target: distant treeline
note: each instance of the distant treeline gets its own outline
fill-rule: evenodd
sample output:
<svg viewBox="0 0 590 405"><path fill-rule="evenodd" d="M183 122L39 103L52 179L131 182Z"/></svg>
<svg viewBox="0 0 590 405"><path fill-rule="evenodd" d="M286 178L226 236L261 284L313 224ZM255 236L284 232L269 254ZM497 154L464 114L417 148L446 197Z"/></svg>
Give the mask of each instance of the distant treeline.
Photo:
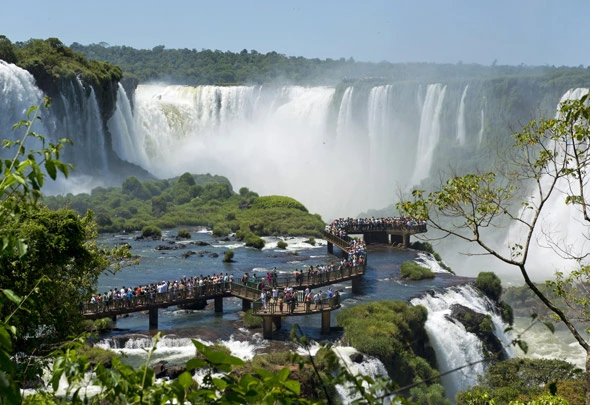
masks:
<svg viewBox="0 0 590 405"><path fill-rule="evenodd" d="M441 81L466 80L478 78L548 76L553 79L557 76L582 76L590 80L590 70L581 67L527 66L500 66L493 63L489 66L473 64L394 63L384 62L376 63L356 62L353 58L324 59L287 56L273 51L265 54L245 49L238 53L217 50L167 49L163 46L157 46L152 49L136 49L126 46L110 46L104 43L87 45L73 43L70 48L92 60L106 61L122 68L125 73L136 77L141 82L153 80L164 80L169 83L192 85L255 84L278 82L287 82L293 84L320 85L334 85L343 81L354 81L361 78L376 78L385 82L416 81L426 82Z"/></svg>
<svg viewBox="0 0 590 405"><path fill-rule="evenodd" d="M382 62L378 63L358 62L351 58L330 59L306 58L299 56L287 56L274 51L265 53L245 49L238 53L226 51L202 49L166 49L163 45L148 49L137 49L126 46L110 46L106 43L83 45L75 42L68 48L58 38L38 39L12 43L7 37L0 35L0 59L10 63L14 63L38 75L40 70L47 70L56 77L76 70L92 83L107 77L116 79L122 70L127 77L143 82L161 80L171 84L200 85L221 85L282 83L309 85L336 85L342 82L350 82L368 78L386 83L405 82L419 82L423 83L469 81L475 79L512 78L535 77L543 81L565 80L572 83L590 82L590 69L582 67L528 66L524 65L514 66L498 65L494 62L488 66L473 64L397 63Z"/></svg>

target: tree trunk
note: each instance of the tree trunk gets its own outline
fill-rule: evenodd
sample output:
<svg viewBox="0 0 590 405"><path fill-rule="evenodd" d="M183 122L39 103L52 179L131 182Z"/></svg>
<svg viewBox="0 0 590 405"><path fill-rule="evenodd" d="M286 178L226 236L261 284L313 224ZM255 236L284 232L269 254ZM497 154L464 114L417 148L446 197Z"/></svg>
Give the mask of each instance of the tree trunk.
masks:
<svg viewBox="0 0 590 405"><path fill-rule="evenodd" d="M590 350L587 350L586 353L586 364L585 362L586 370L585 391L585 403L586 405L590 405Z"/></svg>

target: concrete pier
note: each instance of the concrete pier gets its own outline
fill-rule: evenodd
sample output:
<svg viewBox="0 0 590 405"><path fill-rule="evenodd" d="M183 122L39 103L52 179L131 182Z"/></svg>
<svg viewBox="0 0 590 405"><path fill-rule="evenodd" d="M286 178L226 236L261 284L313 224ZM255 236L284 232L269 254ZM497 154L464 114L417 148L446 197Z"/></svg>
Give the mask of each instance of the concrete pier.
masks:
<svg viewBox="0 0 590 405"><path fill-rule="evenodd" d="M149 311L149 330L158 329L158 308L150 308Z"/></svg>
<svg viewBox="0 0 590 405"><path fill-rule="evenodd" d="M223 313L223 297L215 297L214 300L215 313Z"/></svg>
<svg viewBox="0 0 590 405"><path fill-rule="evenodd" d="M330 321L331 323L331 310L327 309L329 310L325 310L320 314L322 314L321 333L323 334L327 334L330 332L331 328Z"/></svg>

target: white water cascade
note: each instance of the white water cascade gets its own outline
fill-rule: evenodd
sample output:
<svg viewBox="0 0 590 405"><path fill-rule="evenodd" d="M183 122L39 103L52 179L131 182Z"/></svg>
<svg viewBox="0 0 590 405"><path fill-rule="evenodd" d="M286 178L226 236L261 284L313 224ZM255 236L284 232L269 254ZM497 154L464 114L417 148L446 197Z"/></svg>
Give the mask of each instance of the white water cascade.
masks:
<svg viewBox="0 0 590 405"><path fill-rule="evenodd" d="M470 85L466 85L462 94L460 102L459 110L457 118L457 134L456 138L460 145L465 145L466 135L465 110L465 100L469 86Z"/></svg>
<svg viewBox="0 0 590 405"><path fill-rule="evenodd" d="M418 185L422 180L427 178L430 174L430 170L434 153L441 135L441 130L440 115L446 91L446 86L441 84L433 84L428 86L420 121L420 131L418 137L418 146L416 158L416 163L410 185Z"/></svg>
<svg viewBox="0 0 590 405"><path fill-rule="evenodd" d="M584 256L588 249L588 225L583 219L579 208L565 203L566 196L575 193L577 185L571 187L566 178L562 178L558 182L552 196L548 200L543 209L538 224L533 234L531 247L527 262L527 268L531 271L533 279L542 281L553 278L556 271L568 273L582 265L587 264L587 260L579 263L562 252L567 252L574 256ZM515 222L511 226L504 241L504 246L516 244L522 244L527 231L522 224ZM590 92L588 88L576 88L565 93L556 107L556 117L559 118L560 105L567 100L579 99ZM540 180L540 185L546 194L553 179L554 173L543 174ZM532 210L523 210L519 215L529 221ZM538 199L536 194L530 197L530 203L535 207ZM563 156L562 152L557 156ZM586 192L590 191L586 186Z"/></svg>
<svg viewBox="0 0 590 405"><path fill-rule="evenodd" d="M485 113L483 108L481 109L480 120L480 129L478 135L478 145L481 145L483 138L484 131L485 117Z"/></svg>
<svg viewBox="0 0 590 405"><path fill-rule="evenodd" d="M484 359L482 343L476 335L467 331L461 323L450 318L451 308L453 304L459 304L481 314L490 314L494 325L494 333L505 347L506 352L509 357L513 357L513 352L509 344L512 339L503 332L508 325L494 312L492 302L482 296L472 287L468 285L457 287L451 287L442 292L437 292L431 295L427 294L422 297L410 300L413 305L423 305L428 311L428 316L425 327L428 334L430 343L436 354L440 372L443 373L465 365L471 363L480 361ZM453 399L460 390L468 389L477 383L477 376L485 373L486 363L480 362L472 366L463 368L441 378L445 388L447 397Z"/></svg>
<svg viewBox="0 0 590 405"><path fill-rule="evenodd" d="M39 104L43 94L35 85L35 80L31 74L24 70L0 60L0 102L0 131L2 131L3 138L14 139L11 135L12 131L12 127L15 123L27 118L26 113L29 107ZM33 129L40 134L47 130L44 126L44 121L37 120ZM14 137L24 135L19 132ZM45 117L46 111L41 111ZM4 155L0 151L0 156Z"/></svg>
<svg viewBox="0 0 590 405"><path fill-rule="evenodd" d="M354 89L355 88L351 86L347 87L343 95L338 115L336 131L337 133L337 141L345 143L349 141L350 137L354 136L353 129L353 115L352 100Z"/></svg>

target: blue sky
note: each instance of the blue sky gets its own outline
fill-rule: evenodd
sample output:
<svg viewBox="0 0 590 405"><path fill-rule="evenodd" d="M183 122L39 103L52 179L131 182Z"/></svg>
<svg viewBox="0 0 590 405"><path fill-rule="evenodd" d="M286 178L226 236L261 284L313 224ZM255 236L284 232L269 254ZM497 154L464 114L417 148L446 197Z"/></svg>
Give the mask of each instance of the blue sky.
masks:
<svg viewBox="0 0 590 405"><path fill-rule="evenodd" d="M590 65L590 55L587 38L587 19L590 14L590 1L582 0L563 1L547 0L413 0L306 1L172 0L165 1L109 0L31 0L24 2L9 0L2 5L3 15L0 32L14 42L37 38L57 37L67 45L76 42L86 45L101 42L147 49L160 45L170 48L208 49L237 52L246 49L264 53L273 51L290 56L301 56L309 58L353 58L358 61L465 63L491 64L495 60L502 65L544 65L567 66Z"/></svg>

